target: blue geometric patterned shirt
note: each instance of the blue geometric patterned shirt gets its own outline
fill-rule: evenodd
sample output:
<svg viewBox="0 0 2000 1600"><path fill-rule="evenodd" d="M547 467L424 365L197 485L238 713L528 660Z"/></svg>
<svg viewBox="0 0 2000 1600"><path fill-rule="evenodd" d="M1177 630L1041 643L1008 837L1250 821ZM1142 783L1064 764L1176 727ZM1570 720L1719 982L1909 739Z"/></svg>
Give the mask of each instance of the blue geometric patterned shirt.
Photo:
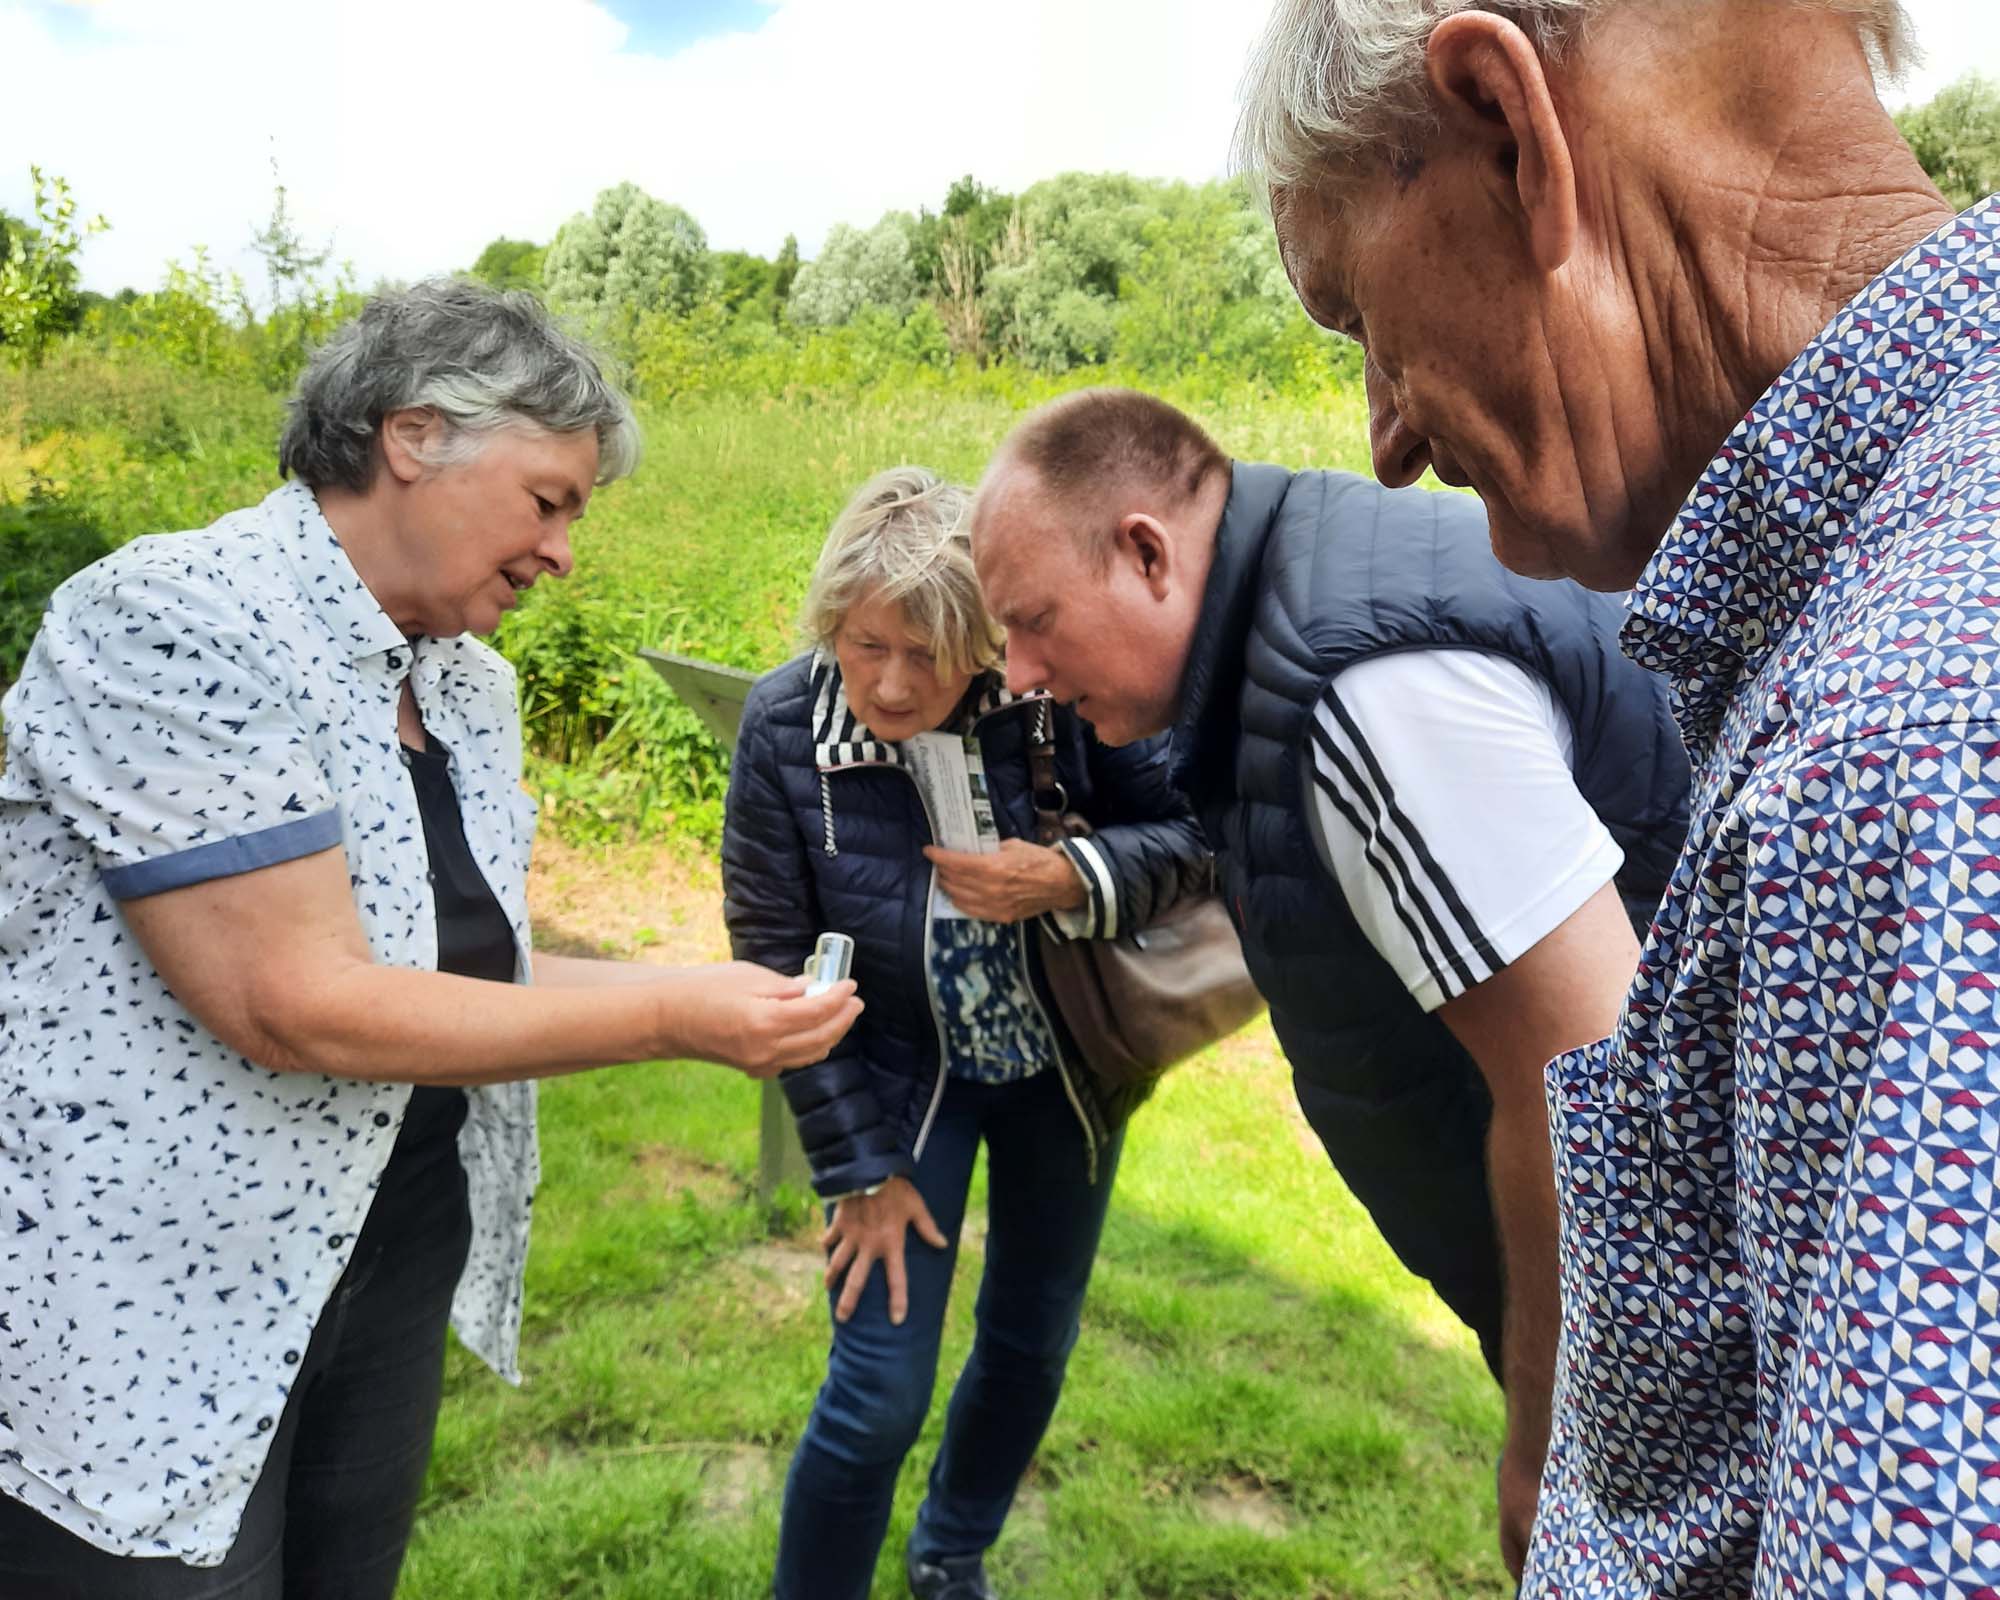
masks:
<svg viewBox="0 0 2000 1600"><path fill-rule="evenodd" d="M1625 634L1629 654L1673 678L1696 775L1693 828L1614 1039L1555 1061L1548 1076L1562 1214L1564 1316L1552 1447L1524 1594L1536 1597L1861 1597L1974 1600L2000 1591L2000 746L2000 200L1952 221L1883 274L1800 356L1729 437L1640 583Z"/></svg>

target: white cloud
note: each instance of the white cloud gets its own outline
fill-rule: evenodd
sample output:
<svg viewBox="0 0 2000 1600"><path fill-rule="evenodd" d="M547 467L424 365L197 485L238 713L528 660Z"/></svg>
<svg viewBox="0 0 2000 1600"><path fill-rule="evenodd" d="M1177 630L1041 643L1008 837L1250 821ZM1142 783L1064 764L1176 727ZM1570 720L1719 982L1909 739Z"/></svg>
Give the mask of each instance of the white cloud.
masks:
<svg viewBox="0 0 2000 1600"><path fill-rule="evenodd" d="M87 247L85 278L95 288L156 284L165 261L199 242L248 271L247 236L268 212L274 156L302 228L354 262L364 282L464 266L497 234L545 240L602 187L627 177L691 210L717 245L772 253L790 230L810 254L832 222L869 223L886 208L934 204L961 173L1010 189L1071 167L1201 179L1224 169L1241 64L1266 8L1255 0L1015 0L997 7L956 0L776 0L756 31L710 38L667 58L625 50L627 29L596 0L345 0L333 7L246 0L106 0L67 10L45 0L0 0L0 52L8 87L0 106L0 207L25 210L29 160L69 177L82 204L115 225ZM1908 87L1917 98L1971 66L2000 72L2000 19L1992 0L1915 0L1931 63Z"/></svg>

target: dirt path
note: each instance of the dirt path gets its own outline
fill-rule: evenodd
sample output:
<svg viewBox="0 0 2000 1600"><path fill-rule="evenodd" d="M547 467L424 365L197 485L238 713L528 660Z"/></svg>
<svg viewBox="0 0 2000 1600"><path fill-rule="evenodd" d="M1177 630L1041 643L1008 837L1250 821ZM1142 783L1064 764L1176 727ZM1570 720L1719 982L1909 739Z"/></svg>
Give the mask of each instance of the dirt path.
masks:
<svg viewBox="0 0 2000 1600"><path fill-rule="evenodd" d="M536 948L572 955L627 958L672 965L727 959L728 942L722 919L719 871L714 859L681 844L645 843L605 848L574 848L545 829L536 840L528 891Z"/></svg>

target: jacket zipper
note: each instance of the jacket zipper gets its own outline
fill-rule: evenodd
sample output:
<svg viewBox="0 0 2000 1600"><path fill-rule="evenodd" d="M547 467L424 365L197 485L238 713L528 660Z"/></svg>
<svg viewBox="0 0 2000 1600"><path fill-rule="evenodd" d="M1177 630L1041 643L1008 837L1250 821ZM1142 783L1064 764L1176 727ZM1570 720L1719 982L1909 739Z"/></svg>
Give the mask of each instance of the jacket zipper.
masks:
<svg viewBox="0 0 2000 1600"><path fill-rule="evenodd" d="M1024 981L1055 1054L1054 1066L1082 1132L1086 1149L1087 1180L1094 1188L1098 1171L1098 1141L1090 1119L1078 1095L1062 1053L1061 1035L1054 1027L1035 985L1032 965L1027 947L1027 924L1016 923L1017 943ZM1008 706L996 708L985 716L997 715L1000 710L1017 709L1025 703L1017 700ZM975 732L986 717L975 718L972 728ZM1035 737L1031 729L1028 737Z"/></svg>
<svg viewBox="0 0 2000 1600"><path fill-rule="evenodd" d="M931 864L926 891L922 959L926 997L938 1044L937 1075L932 1094L912 1150L912 1163L921 1158L940 1105L948 1074L948 1047L932 965L932 910L937 888L937 868ZM893 769L903 773L912 784L924 814L931 844L937 841L937 826L922 787L906 767L896 765Z"/></svg>
<svg viewBox="0 0 2000 1600"><path fill-rule="evenodd" d="M1078 1095L1062 1053L1061 1034L1056 1030L1035 986L1033 969L1027 945L1028 927L1025 922L1016 922L1017 944L1023 980L1054 1053L1054 1068L1080 1126L1085 1145L1088 1183L1095 1187L1098 1171L1098 1141L1090 1119ZM1008 706L999 707L974 720L971 731L976 732L983 721L1003 710L1020 708L1024 702L1016 700Z"/></svg>

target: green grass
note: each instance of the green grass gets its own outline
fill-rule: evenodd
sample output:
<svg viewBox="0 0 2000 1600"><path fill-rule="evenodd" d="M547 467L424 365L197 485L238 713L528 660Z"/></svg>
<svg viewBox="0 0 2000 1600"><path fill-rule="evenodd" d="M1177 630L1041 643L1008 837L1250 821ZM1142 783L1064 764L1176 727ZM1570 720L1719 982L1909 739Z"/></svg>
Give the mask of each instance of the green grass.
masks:
<svg viewBox="0 0 2000 1600"><path fill-rule="evenodd" d="M1065 1397L992 1564L1007 1592L1050 1599L1503 1596L1489 1491L1501 1406L1470 1339L1388 1255L1293 1113L1283 1067L1264 1025L1177 1072L1134 1125ZM768 1213L750 1198L757 1090L721 1069L653 1063L551 1083L544 1094L545 1181L537 1212L521 1389L511 1391L455 1350L428 1491L402 1592L416 1597L754 1597L767 1588L783 1472L823 1371L827 1326L810 1255L810 1208L797 1196ZM875 1593L900 1596L899 1552L921 1493L949 1383L967 1349L980 1250L963 1252L932 1421L905 1470Z"/></svg>
<svg viewBox="0 0 2000 1600"><path fill-rule="evenodd" d="M834 515L859 483L886 466L912 461L965 481L976 479L989 454L1040 389L1026 396L946 390L863 402L805 398L786 402L715 399L646 415L647 460L636 478L601 491L576 535L577 574L567 587L646 619L653 642L751 668L775 665L795 647L795 615L813 561ZM1317 407L1249 395L1193 408L1234 455L1365 469L1359 400L1340 395Z"/></svg>
<svg viewBox="0 0 2000 1600"><path fill-rule="evenodd" d="M883 467L910 461L970 482L1025 407L1053 391L1044 384L1025 394L969 385L862 399L702 400L647 414L648 459L635 479L601 490L575 534L576 573L565 585L539 587L500 633L499 643L521 669L527 726L543 751L567 758L563 771L537 770L550 821L573 837L606 840L632 824L647 832L680 832L712 844L718 833L726 763L711 738L630 653L646 644L753 669L774 666L798 648L796 613L825 532L853 489ZM1365 470L1362 408L1357 397L1337 395L1315 405L1245 393L1189 404L1234 455Z"/></svg>

